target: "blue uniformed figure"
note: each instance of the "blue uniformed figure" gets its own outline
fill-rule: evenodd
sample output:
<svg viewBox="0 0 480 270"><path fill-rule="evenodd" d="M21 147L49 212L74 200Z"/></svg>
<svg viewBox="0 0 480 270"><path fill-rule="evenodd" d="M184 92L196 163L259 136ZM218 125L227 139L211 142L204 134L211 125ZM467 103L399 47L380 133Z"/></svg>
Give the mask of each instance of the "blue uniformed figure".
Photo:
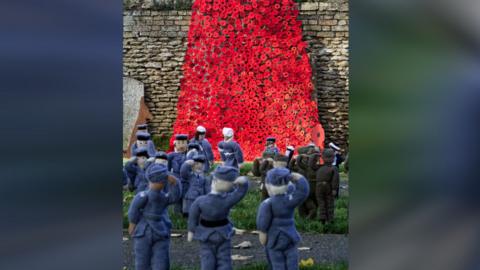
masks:
<svg viewBox="0 0 480 270"><path fill-rule="evenodd" d="M182 165L186 160L186 155L188 139L188 136L184 134L176 134L174 142L174 151L169 153L168 154L168 168L169 172L173 174L176 178L181 179L180 174L180 170ZM176 213L182 213L182 202L184 193L182 190L182 198L174 205L174 209Z"/></svg>
<svg viewBox="0 0 480 270"><path fill-rule="evenodd" d="M205 176L203 169L206 159L202 154L198 154L193 156L191 160L187 160L182 166L181 171L181 178L187 180L182 182L182 187L185 193L183 201L183 207L182 209L183 213L188 215L189 210L195 199L210 192L210 186L211 182L209 177ZM187 182L187 186L184 185L183 182Z"/></svg>
<svg viewBox="0 0 480 270"><path fill-rule="evenodd" d="M145 131L139 130L136 134L136 142L131 145L131 153L133 156L137 148L141 147L145 147L148 149L148 153L150 157L151 157L155 156L156 150L155 146L153 142L149 133Z"/></svg>
<svg viewBox="0 0 480 270"><path fill-rule="evenodd" d="M124 188L124 189L128 187L128 183L130 182L127 172L124 167L122 170L123 175L122 184Z"/></svg>
<svg viewBox="0 0 480 270"><path fill-rule="evenodd" d="M233 129L229 128L223 128L222 132L224 136L224 140L218 143L218 149L224 166L230 166L240 168L244 162L242 149L238 143L233 140Z"/></svg>
<svg viewBox="0 0 480 270"><path fill-rule="evenodd" d="M293 148L295 147L290 145L288 146L287 147L285 153L285 157L286 155L288 159L287 160L287 164L289 165L293 157L295 148Z"/></svg>
<svg viewBox="0 0 480 270"><path fill-rule="evenodd" d="M162 151L158 151L155 156L155 161L153 161L157 164L162 164L166 166L168 166L168 157L166 153Z"/></svg>
<svg viewBox="0 0 480 270"><path fill-rule="evenodd" d="M259 237L261 243L265 248L268 262L272 270L285 269L298 269L298 256L297 245L300 240L300 236L295 227L294 212L295 208L303 202L307 197L309 193L309 186L305 177L297 173L291 173L287 168L274 168L267 173L266 182L267 190L270 197L262 202L258 210L256 224L257 222L257 228L260 232ZM290 182L294 184L295 188L293 192L288 192Z"/></svg>
<svg viewBox="0 0 480 270"><path fill-rule="evenodd" d="M279 153L279 150L275 143L276 141L277 140L273 137L268 137L266 140L266 147L264 151L264 152L271 153L275 155Z"/></svg>
<svg viewBox="0 0 480 270"><path fill-rule="evenodd" d="M206 157L206 161L204 165L204 172L206 173L210 171L210 167L214 164L214 156L211 145L205 137L206 135L206 128L202 126L198 126L196 130L195 136L189 141L191 142L198 143L201 147L201 153Z"/></svg>
<svg viewBox="0 0 480 270"><path fill-rule="evenodd" d="M193 157L194 156L200 153L201 153L201 147L198 143L190 142L189 144L188 142L187 149L186 160L191 160Z"/></svg>
<svg viewBox="0 0 480 270"><path fill-rule="evenodd" d="M231 252L231 238L234 234L233 225L229 219L229 215L230 209L242 199L246 194L248 190L249 182L247 177L239 177L239 169L228 166L220 166L213 173L214 177L212 181L211 192L206 195L198 197L191 206L188 221L188 241L196 240L200 241L201 269L206 270L219 269L223 270L228 269L232 269Z"/></svg>
<svg viewBox="0 0 480 270"><path fill-rule="evenodd" d="M148 151L146 147L140 147L135 150L135 156L130 159L125 165L124 168L130 181L128 184L129 191L134 191L137 193L144 190L148 188L148 183L145 177L145 171L149 165L147 161L149 157Z"/></svg>
<svg viewBox="0 0 480 270"><path fill-rule="evenodd" d="M177 201L181 193L181 183L173 176L168 174L167 167L160 164L153 164L146 170L146 177L149 182L149 188L137 194L134 198L131 204L128 212L129 226L129 232L134 239L135 267L138 270L147 270L156 269L166 270L170 269L169 252L171 222L168 216L167 206ZM164 187L169 183L170 189L168 193L164 191Z"/></svg>

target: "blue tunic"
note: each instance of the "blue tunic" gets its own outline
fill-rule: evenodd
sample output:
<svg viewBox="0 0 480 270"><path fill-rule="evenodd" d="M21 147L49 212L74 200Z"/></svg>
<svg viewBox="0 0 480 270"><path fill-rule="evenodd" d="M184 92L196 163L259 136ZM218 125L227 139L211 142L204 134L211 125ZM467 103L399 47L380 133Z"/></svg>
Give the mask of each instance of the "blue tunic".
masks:
<svg viewBox="0 0 480 270"><path fill-rule="evenodd" d="M207 161L205 162L205 166L204 171L207 172L208 172L211 164L213 164L214 160L214 155L210 144L207 139L200 140L196 140L194 137L190 142L196 143L200 145L202 149L201 148L201 153L206 157Z"/></svg>
<svg viewBox="0 0 480 270"><path fill-rule="evenodd" d="M246 194L248 190L248 181L244 184L240 185L230 193L211 193L198 197L191 206L188 221L188 230L194 233L194 239L199 240L201 245L201 270L218 269L232 269L231 254L231 238L234 233L232 224L228 218L231 208L241 200ZM221 223L225 225L211 226L207 226L204 222L215 223Z"/></svg>
<svg viewBox="0 0 480 270"><path fill-rule="evenodd" d="M135 161L130 161L125 164L124 169L126 171L128 178L130 181L128 184L129 188L131 191L135 191L135 193L145 190L148 188L148 182L145 177L145 173L146 169L148 166L148 164L145 164L145 166L142 170Z"/></svg>
<svg viewBox="0 0 480 270"><path fill-rule="evenodd" d="M179 179L181 179L180 173L181 167L186 160L186 153L184 152L171 152L167 154L168 162L168 169L173 175ZM174 209L176 213L181 213L182 211L182 204L183 196L185 192L186 191L182 190L182 194L179 199L177 203L175 204ZM184 181L182 184L186 184ZM185 189L185 186L181 188Z"/></svg>
<svg viewBox="0 0 480 270"><path fill-rule="evenodd" d="M271 153L275 155L279 153L280 152L278 148L279 147L273 146L275 147L266 147L265 151L263 152L270 153Z"/></svg>
<svg viewBox="0 0 480 270"><path fill-rule="evenodd" d="M294 182L296 188L292 193L276 195L265 200L261 204L258 211L256 221L258 230L267 234L267 242L266 247L267 257L273 269L298 269L298 257L297 244L300 240L300 236L295 227L294 212L295 208L301 204L307 197L309 193L309 186L307 180L302 176L299 180Z"/></svg>
<svg viewBox="0 0 480 270"><path fill-rule="evenodd" d="M168 216L167 209L168 206L178 200L181 190L181 184L177 179L176 185L170 186L170 192L166 193L162 190L158 191L148 189L137 194L134 198L130 206L128 213L128 218L130 223L137 224L132 236L135 240L134 246L135 254L135 264L137 270L156 269L168 270L170 266L169 257L169 249L171 222Z"/></svg>
<svg viewBox="0 0 480 270"><path fill-rule="evenodd" d="M147 143L147 149L149 157L154 157L156 153L156 149L154 144L152 140L148 140ZM135 151L137 148L137 144L136 142L132 144L131 148L131 152L130 152L133 157L135 152Z"/></svg>
<svg viewBox="0 0 480 270"><path fill-rule="evenodd" d="M239 168L239 164L243 163L244 161L243 157L243 153L240 146L237 142L233 141L232 141L227 142L223 141L219 143L219 149L222 160L224 162L224 166L230 166L234 167Z"/></svg>
<svg viewBox="0 0 480 270"><path fill-rule="evenodd" d="M199 174L194 172L191 165L187 163L183 163L180 174L182 179L182 187L185 193L184 197L183 206L183 213L188 213L191 206L196 198L202 195L204 195L210 192L210 180L201 173Z"/></svg>

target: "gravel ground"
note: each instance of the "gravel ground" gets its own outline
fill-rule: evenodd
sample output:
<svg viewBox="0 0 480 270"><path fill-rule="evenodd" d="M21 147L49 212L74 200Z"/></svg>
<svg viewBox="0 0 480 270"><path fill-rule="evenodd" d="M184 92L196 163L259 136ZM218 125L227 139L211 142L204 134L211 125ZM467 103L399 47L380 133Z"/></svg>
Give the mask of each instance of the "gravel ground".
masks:
<svg viewBox="0 0 480 270"><path fill-rule="evenodd" d="M299 247L310 247L310 250L303 250L299 251L300 259L312 258L317 263L330 263L348 261L348 237L344 235L326 234L318 234L302 233L302 240L299 244ZM171 244L170 257L172 266L179 265L186 267L199 267L200 263L199 252L199 244L195 241L189 243L186 239L186 232L175 232L182 234L182 237L171 239ZM251 241L252 247L245 249L232 249L232 255L238 254L244 256L253 256L252 258L244 261L233 261L234 267L252 263L266 262L265 254L263 249L258 240L258 236L246 231L243 235L235 235L232 240L232 247L244 241ZM134 269L134 264L133 243L130 237L124 236L123 244L124 260L124 266L128 269Z"/></svg>

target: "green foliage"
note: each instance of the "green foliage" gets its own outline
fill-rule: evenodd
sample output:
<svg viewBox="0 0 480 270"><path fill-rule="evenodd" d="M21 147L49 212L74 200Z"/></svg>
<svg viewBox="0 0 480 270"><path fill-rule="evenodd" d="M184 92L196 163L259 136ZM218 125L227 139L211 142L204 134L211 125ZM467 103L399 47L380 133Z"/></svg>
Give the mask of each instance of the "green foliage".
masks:
<svg viewBox="0 0 480 270"><path fill-rule="evenodd" d="M240 171L240 175L247 175L252 169L253 163L249 162L245 162L241 168Z"/></svg>
<svg viewBox="0 0 480 270"><path fill-rule="evenodd" d="M124 191L123 196L123 228L128 228L129 221L128 220L128 209L132 200L134 196L134 193L129 191Z"/></svg>
<svg viewBox="0 0 480 270"><path fill-rule="evenodd" d="M300 266L299 269L302 270L347 270L349 265L345 262L338 262L340 263L323 264L325 263L319 264L315 264L311 266ZM268 268L266 263L251 263L253 264L249 264L233 268L236 270L267 270ZM171 269L174 270L196 270L200 268L192 267L186 267L178 265L173 265Z"/></svg>
<svg viewBox="0 0 480 270"><path fill-rule="evenodd" d="M152 141L153 141L157 150L158 151L162 151L167 152L169 148L169 144L171 136L171 134L162 134L160 135L155 135L152 137Z"/></svg>
<svg viewBox="0 0 480 270"><path fill-rule="evenodd" d="M302 232L323 233L344 234L348 234L348 197L344 196L335 201L335 216L333 222L328 224L324 225L318 220L309 220L299 217L297 210L295 213L296 228ZM260 204L261 198L260 190L252 189L247 194L231 211L230 217L236 228L251 230L256 230L256 218L257 210ZM169 214L173 225L172 229L177 230L186 230L187 226L187 220L180 215L173 212L172 206L169 209ZM124 228L128 227L127 213L130 202L133 197L133 193L129 192L124 192L124 204L123 208L124 214Z"/></svg>

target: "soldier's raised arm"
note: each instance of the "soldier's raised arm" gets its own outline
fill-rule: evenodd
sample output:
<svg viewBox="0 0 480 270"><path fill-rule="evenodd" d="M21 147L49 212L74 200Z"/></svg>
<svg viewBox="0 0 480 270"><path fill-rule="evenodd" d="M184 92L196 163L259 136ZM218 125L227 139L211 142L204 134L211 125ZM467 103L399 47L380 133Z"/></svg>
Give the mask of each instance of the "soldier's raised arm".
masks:
<svg viewBox="0 0 480 270"><path fill-rule="evenodd" d="M291 195L291 197L287 202L288 207L296 207L302 203L307 197L309 193L309 185L305 177L300 174L296 173L292 173L291 176L291 181L295 186L295 190Z"/></svg>

